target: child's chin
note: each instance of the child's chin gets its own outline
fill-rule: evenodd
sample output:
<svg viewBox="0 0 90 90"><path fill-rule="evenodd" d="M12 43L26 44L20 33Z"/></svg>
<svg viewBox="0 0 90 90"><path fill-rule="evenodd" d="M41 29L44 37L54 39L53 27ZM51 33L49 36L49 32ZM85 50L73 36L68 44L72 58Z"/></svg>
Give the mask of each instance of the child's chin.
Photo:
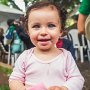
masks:
<svg viewBox="0 0 90 90"><path fill-rule="evenodd" d="M49 45L39 45L39 48L42 50L48 50L52 47L49 43Z"/></svg>
<svg viewBox="0 0 90 90"><path fill-rule="evenodd" d="M51 49L48 47L40 47L40 50L45 51L47 51Z"/></svg>

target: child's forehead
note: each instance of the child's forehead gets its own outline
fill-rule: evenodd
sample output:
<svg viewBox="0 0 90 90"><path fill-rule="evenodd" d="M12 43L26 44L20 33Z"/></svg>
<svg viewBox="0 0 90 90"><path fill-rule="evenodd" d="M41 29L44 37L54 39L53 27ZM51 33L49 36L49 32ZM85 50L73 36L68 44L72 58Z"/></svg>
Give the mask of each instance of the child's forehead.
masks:
<svg viewBox="0 0 90 90"><path fill-rule="evenodd" d="M32 8L31 11L43 9L54 10L58 11L56 7L57 6L51 5L47 5L49 6L45 6L38 8Z"/></svg>
<svg viewBox="0 0 90 90"><path fill-rule="evenodd" d="M42 8L36 9L38 8L33 9L29 14L29 18L35 17L33 18L37 17L40 18L44 16L45 18L46 16L52 18L52 17L56 18L54 17L59 17L59 12L58 11L55 7L47 6ZM38 17L39 16L41 17ZM59 19L60 19L61 18L59 18Z"/></svg>
<svg viewBox="0 0 90 90"><path fill-rule="evenodd" d="M29 14L29 19L28 17L29 21L30 22L34 20L35 22L39 21L47 23L45 22L54 22L52 21L57 22L57 21L60 22L60 19L58 11L57 12L56 8L48 7L45 7L41 8L32 10ZM46 20L47 18L48 16L48 20Z"/></svg>

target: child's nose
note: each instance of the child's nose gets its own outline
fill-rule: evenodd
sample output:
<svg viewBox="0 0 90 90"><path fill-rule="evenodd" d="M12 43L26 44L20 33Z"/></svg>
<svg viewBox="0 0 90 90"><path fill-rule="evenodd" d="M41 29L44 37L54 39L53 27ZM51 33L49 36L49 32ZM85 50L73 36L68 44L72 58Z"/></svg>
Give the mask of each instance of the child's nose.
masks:
<svg viewBox="0 0 90 90"><path fill-rule="evenodd" d="M47 35L48 34L47 29L48 28L43 27L40 32L41 35Z"/></svg>

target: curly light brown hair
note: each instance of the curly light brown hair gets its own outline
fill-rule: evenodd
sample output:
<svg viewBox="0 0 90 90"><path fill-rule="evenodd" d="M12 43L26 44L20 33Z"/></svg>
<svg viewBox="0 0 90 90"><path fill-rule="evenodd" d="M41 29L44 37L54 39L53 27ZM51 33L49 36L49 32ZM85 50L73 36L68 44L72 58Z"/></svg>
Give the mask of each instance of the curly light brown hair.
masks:
<svg viewBox="0 0 90 90"><path fill-rule="evenodd" d="M33 9L38 10L36 9L41 9L41 8L50 6L52 9L56 8L58 12L59 18L60 16L61 25L61 29L64 30L66 19L66 14L67 14L65 10L66 9L60 9L62 8L58 5L54 3L47 1L39 1L41 2L36 2L29 7L28 8L26 12L25 21L24 26L25 24L25 29L27 32L28 28L28 18L30 13Z"/></svg>

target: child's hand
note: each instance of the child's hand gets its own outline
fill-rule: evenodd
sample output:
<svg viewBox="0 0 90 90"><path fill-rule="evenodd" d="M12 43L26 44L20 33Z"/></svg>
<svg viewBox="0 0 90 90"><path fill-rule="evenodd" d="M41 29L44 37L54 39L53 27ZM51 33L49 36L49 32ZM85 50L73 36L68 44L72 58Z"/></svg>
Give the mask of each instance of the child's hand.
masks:
<svg viewBox="0 0 90 90"><path fill-rule="evenodd" d="M57 86L53 86L47 89L50 90L69 90L65 87L63 86L61 87Z"/></svg>

